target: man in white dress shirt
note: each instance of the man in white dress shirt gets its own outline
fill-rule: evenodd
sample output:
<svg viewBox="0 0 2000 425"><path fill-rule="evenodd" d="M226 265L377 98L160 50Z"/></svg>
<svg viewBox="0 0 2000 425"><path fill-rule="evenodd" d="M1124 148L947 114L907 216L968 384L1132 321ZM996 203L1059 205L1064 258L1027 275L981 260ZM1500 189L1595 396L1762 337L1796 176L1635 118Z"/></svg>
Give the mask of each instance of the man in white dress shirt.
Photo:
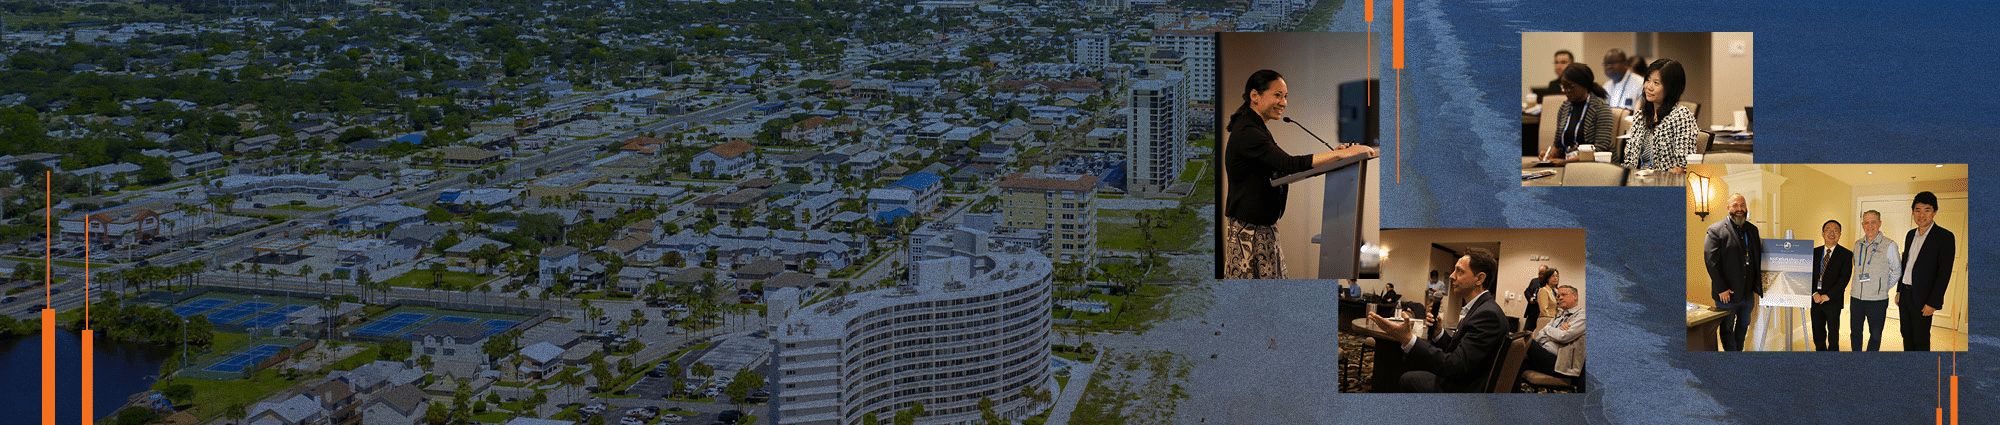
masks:
<svg viewBox="0 0 2000 425"><path fill-rule="evenodd" d="M1631 72L1631 65L1625 52L1619 49L1613 48L1606 53L1603 60L1607 82L1603 85L1607 93L1607 99L1611 107L1635 112L1639 107L1642 93L1644 77Z"/></svg>

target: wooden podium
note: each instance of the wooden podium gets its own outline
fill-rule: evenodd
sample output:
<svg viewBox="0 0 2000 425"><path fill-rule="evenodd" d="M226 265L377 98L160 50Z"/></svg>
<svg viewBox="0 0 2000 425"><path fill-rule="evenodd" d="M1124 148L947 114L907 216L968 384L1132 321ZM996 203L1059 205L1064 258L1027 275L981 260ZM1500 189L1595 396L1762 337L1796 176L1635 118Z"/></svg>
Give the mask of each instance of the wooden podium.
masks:
<svg viewBox="0 0 2000 425"><path fill-rule="evenodd" d="M1362 226L1365 192L1368 155L1355 155L1304 171L1274 179L1271 184L1276 187L1311 178L1324 176L1324 192L1320 234L1313 236L1312 241L1320 246L1318 279L1357 279L1360 275L1359 253L1363 240Z"/></svg>

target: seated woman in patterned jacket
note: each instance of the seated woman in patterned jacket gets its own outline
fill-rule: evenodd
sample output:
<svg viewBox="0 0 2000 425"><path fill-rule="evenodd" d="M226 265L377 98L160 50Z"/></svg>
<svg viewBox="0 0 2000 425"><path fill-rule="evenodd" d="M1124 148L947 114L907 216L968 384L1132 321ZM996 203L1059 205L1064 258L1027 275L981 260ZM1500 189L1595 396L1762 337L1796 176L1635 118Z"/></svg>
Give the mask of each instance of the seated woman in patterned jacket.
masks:
<svg viewBox="0 0 2000 425"><path fill-rule="evenodd" d="M1648 67L1650 71L1643 87L1644 99L1638 118L1631 132L1631 138L1626 145L1624 165L1639 170L1665 170L1678 173L1684 170L1687 155L1694 153L1694 138L1697 132L1692 112L1678 104L1685 88L1686 78L1682 65L1676 61L1664 58L1655 61Z"/></svg>

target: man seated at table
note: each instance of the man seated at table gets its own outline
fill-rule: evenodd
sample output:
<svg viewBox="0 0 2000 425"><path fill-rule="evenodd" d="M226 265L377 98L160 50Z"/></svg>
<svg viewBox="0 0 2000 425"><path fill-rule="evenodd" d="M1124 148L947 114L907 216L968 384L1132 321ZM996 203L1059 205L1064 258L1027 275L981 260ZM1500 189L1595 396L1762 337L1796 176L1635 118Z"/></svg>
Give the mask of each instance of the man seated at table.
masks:
<svg viewBox="0 0 2000 425"><path fill-rule="evenodd" d="M1573 379L1579 376L1583 365L1585 349L1584 334L1586 324L1584 310L1578 306L1578 295L1575 286L1561 285L1555 292L1558 306L1563 311L1536 332L1534 343L1529 346L1523 369L1537 371L1545 374Z"/></svg>
<svg viewBox="0 0 2000 425"><path fill-rule="evenodd" d="M1494 300L1494 291L1497 286L1497 257L1485 250L1471 247L1458 261L1450 277L1452 296L1467 301L1459 313L1458 327L1454 331L1442 332L1434 339L1413 338L1409 321L1393 322L1371 312L1369 316L1376 326L1393 340L1401 344L1410 371L1400 376L1400 388L1406 392L1480 392L1496 355L1505 341L1507 329L1507 316Z"/></svg>

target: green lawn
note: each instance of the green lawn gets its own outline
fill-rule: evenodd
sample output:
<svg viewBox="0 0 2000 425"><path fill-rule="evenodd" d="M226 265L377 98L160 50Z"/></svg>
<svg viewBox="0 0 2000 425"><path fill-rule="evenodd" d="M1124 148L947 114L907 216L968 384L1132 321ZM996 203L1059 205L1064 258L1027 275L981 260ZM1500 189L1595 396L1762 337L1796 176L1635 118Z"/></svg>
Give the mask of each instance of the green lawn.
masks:
<svg viewBox="0 0 2000 425"><path fill-rule="evenodd" d="M218 381L188 378L180 378L158 381L153 385L153 389L162 389L171 384L188 384L194 387L194 407L190 411L195 417L200 418L219 416L232 404L242 404L247 407L258 400L298 384L300 382L281 379L277 369L267 369L256 373L253 379L244 380ZM317 377L309 376L301 379L317 379Z"/></svg>
<svg viewBox="0 0 2000 425"><path fill-rule="evenodd" d="M1179 181L1186 182L1194 182L1201 175L1207 172L1209 161L1194 160L1196 161L1188 161L1185 165L1183 173L1179 177Z"/></svg>
<svg viewBox="0 0 2000 425"><path fill-rule="evenodd" d="M37 271L43 265L45 260L42 258L34 258L11 256L1 257L2 258L19 262L33 264L37 266ZM81 268L86 265L80 261L64 260L52 260L53 265L76 268ZM93 264L100 265L108 264L108 262L93 262Z"/></svg>
<svg viewBox="0 0 2000 425"><path fill-rule="evenodd" d="M1155 225L1152 231L1159 250L1184 250L1197 244L1202 234L1213 231L1209 222L1194 215L1191 210L1185 213L1177 209L1147 210L1156 216ZM1099 210L1099 248L1109 250L1140 251L1144 245L1144 236L1136 219L1136 212L1128 210ZM1118 223L1102 219L1107 218L1132 218L1129 223Z"/></svg>
<svg viewBox="0 0 2000 425"><path fill-rule="evenodd" d="M1330 23L1333 16L1344 7L1344 0L1328 0L1319 3L1302 18L1299 25L1291 31L1324 31Z"/></svg>
<svg viewBox="0 0 2000 425"><path fill-rule="evenodd" d="M498 277L498 275L480 275L476 273L452 271L446 270L443 275L444 286L437 289L458 290L468 290L485 281ZM426 269L420 269L411 271L387 281L388 285L395 286L417 288L426 288L434 279L431 271Z"/></svg>
<svg viewBox="0 0 2000 425"><path fill-rule="evenodd" d="M1168 313L1161 310L1161 304L1172 290L1163 285L1143 285L1129 297L1094 293L1089 295L1088 300L1105 302L1108 311L1104 313L1096 313L1059 309L1054 310L1053 315L1057 318L1065 318L1090 321L1090 324L1056 325L1063 328L1093 332L1116 331L1143 331L1149 329L1152 322Z"/></svg>
<svg viewBox="0 0 2000 425"><path fill-rule="evenodd" d="M381 351L380 347L369 344L361 344L370 346L362 352L348 357L332 364L329 368L335 370L350 371L363 365L370 363L379 359Z"/></svg>

